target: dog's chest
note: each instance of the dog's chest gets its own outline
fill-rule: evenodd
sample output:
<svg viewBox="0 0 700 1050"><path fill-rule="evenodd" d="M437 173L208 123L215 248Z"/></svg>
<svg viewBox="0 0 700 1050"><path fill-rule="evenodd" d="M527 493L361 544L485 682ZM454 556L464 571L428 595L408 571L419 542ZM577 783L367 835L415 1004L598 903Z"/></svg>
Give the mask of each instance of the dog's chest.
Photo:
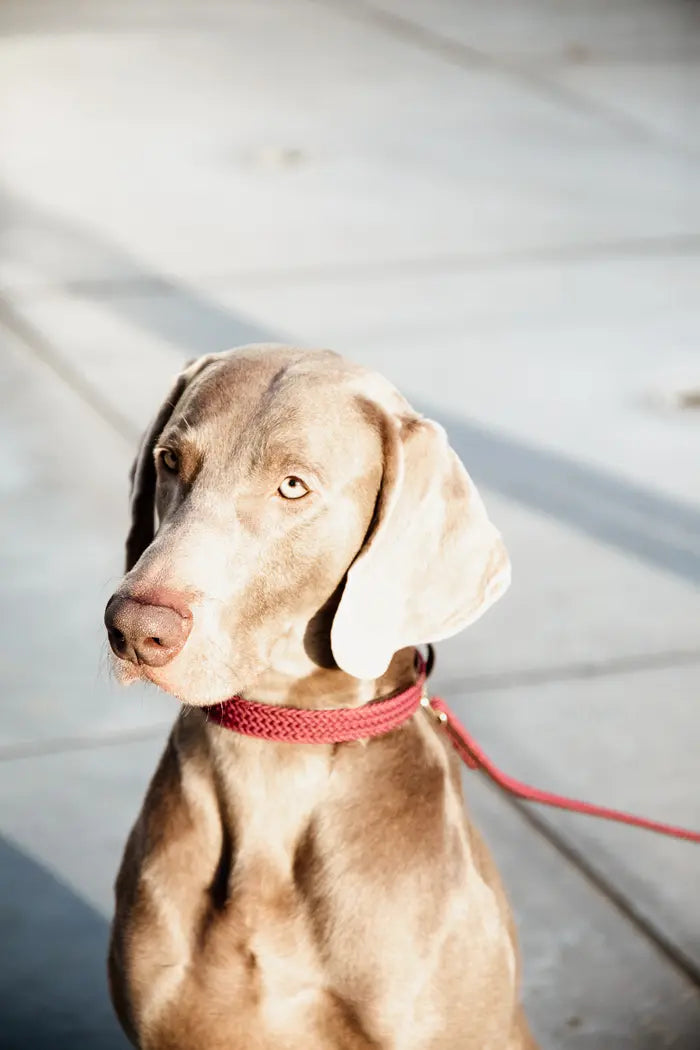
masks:
<svg viewBox="0 0 700 1050"><path fill-rule="evenodd" d="M225 805L232 824L230 865L225 920L235 932L237 943L245 958L264 1011L279 1011L312 997L324 985L309 917L295 879L295 861L331 777L329 756L321 749L293 748L247 739L237 751L235 775L228 775Z"/></svg>
<svg viewBox="0 0 700 1050"><path fill-rule="evenodd" d="M241 856L261 851L270 856L276 856L279 860L293 858L294 849L307 828L326 792L332 773L329 749L313 745L306 747L247 738L237 741L235 764L227 778L225 801L235 826L237 852Z"/></svg>

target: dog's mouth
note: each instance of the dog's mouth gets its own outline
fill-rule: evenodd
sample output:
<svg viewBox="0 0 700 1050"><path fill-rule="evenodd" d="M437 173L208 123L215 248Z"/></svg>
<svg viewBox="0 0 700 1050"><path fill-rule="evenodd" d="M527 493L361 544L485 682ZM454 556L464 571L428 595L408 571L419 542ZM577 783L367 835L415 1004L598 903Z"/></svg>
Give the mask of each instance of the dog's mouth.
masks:
<svg viewBox="0 0 700 1050"><path fill-rule="evenodd" d="M154 684L159 685L159 682L148 673L153 670L142 664L136 664L130 661L123 659L112 653L111 656L111 666L114 676L120 685L127 686L139 681L150 681Z"/></svg>
<svg viewBox="0 0 700 1050"><path fill-rule="evenodd" d="M127 686L139 681L149 682L167 692L171 692L167 682L167 668L157 668L142 662L125 659L112 652L110 655L112 672L120 685Z"/></svg>
<svg viewBox="0 0 700 1050"><path fill-rule="evenodd" d="M111 663L115 678L121 686L128 686L138 682L144 682L167 694L185 707L202 708L224 702L237 692L228 679L228 675L205 674L202 681L198 681L199 675L189 675L186 668L181 668L178 674L171 664L160 668L121 659L113 654Z"/></svg>

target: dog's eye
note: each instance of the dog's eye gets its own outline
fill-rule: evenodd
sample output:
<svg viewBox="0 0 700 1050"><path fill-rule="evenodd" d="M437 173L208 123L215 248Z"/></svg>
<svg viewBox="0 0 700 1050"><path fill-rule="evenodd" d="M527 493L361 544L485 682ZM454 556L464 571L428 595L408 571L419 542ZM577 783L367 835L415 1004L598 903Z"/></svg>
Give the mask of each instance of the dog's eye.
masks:
<svg viewBox="0 0 700 1050"><path fill-rule="evenodd" d="M308 494L309 489L301 479L295 476L288 476L281 484L278 489L278 493L284 498L290 500L296 500Z"/></svg>
<svg viewBox="0 0 700 1050"><path fill-rule="evenodd" d="M179 460L176 453L169 449L161 449L159 453L160 462L166 471L170 473L176 473L179 468Z"/></svg>

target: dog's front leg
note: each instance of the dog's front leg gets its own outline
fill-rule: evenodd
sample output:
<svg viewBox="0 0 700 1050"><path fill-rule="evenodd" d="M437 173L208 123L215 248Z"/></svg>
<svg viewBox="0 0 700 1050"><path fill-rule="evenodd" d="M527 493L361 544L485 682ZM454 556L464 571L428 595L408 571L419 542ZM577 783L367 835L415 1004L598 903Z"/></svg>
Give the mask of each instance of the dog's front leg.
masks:
<svg viewBox="0 0 700 1050"><path fill-rule="evenodd" d="M175 726L145 798L142 810L129 838L116 884L116 907L109 954L109 980L113 1003L125 1032L137 1047L160 1046L158 1033L163 1019L187 993L201 934L216 903L217 883L224 853L229 851L206 753L206 743L181 719Z"/></svg>

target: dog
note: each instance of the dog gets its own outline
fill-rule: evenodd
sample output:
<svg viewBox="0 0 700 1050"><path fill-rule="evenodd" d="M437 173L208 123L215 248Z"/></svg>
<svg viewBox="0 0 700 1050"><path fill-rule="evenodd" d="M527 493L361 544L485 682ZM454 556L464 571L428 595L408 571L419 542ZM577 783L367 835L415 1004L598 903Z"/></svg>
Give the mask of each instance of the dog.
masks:
<svg viewBox="0 0 700 1050"><path fill-rule="evenodd" d="M254 344L198 359L182 371L143 439L133 469L127 573L106 607L105 620L119 681L148 680L183 703L126 848L118 877L108 967L112 1001L126 1034L141 1050L536 1050L519 999L519 961L513 919L497 870L464 809L458 760L433 718L422 707L401 727L373 739L325 746L254 739L212 724L205 709L235 695L270 704L312 709L354 707L400 692L416 680L415 646L452 635L478 618L508 588L510 559L472 481L437 424L418 415L387 380L330 352Z"/></svg>

